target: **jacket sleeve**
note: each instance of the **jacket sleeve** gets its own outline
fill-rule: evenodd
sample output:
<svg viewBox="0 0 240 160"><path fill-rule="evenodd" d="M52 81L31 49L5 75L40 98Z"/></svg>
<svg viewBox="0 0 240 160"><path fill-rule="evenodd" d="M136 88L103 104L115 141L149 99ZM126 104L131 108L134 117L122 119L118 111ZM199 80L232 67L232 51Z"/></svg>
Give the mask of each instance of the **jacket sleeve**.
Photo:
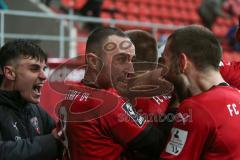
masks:
<svg viewBox="0 0 240 160"><path fill-rule="evenodd" d="M57 153L58 146L57 148L58 143L56 139L50 134L39 136L34 137L32 141L29 140L31 139L23 139L15 141L4 141L0 140L0 160L17 160L15 159L22 160L33 160L31 159L38 160L43 160L41 159L48 160L55 160L57 156L58 151Z"/></svg>
<svg viewBox="0 0 240 160"><path fill-rule="evenodd" d="M47 112L43 110L40 106L36 107L38 108L43 124L44 135L45 134L47 134L51 133L52 130L56 127L56 123L53 119L53 118L49 116Z"/></svg>
<svg viewBox="0 0 240 160"><path fill-rule="evenodd" d="M39 106L37 107L41 116L43 123L43 127L44 133L42 134L50 134L55 127L56 129L56 123L54 119L43 109L41 109L43 108ZM54 147L56 148L57 147L57 150L56 151L58 155L57 157L59 158L63 155L62 154L64 148L61 142L58 139L57 146Z"/></svg>
<svg viewBox="0 0 240 160"><path fill-rule="evenodd" d="M168 136L170 132L171 128L173 124L173 121L167 121L167 120L161 123L156 127L150 124L145 128L143 132L141 132L138 136L131 140L128 144L129 149L133 151L134 155L140 155L146 158L147 159L156 160L154 159L159 159L160 153L164 148L166 144ZM166 115L170 114L175 115L177 109L173 108L167 110Z"/></svg>

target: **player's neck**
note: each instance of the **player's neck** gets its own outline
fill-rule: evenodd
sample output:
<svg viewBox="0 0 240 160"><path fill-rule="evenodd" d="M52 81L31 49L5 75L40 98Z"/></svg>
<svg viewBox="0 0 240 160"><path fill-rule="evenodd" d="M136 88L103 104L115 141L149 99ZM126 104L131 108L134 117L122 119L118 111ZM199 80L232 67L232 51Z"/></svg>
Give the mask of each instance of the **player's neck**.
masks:
<svg viewBox="0 0 240 160"><path fill-rule="evenodd" d="M189 88L192 95L196 95L206 91L210 89L212 87L219 84L220 83L224 82L224 81L219 71L211 70L203 72L199 72L192 76L190 76L190 88Z"/></svg>
<svg viewBox="0 0 240 160"><path fill-rule="evenodd" d="M1 90L9 91L13 91L14 89L14 83L10 82L9 82L4 79L0 87Z"/></svg>

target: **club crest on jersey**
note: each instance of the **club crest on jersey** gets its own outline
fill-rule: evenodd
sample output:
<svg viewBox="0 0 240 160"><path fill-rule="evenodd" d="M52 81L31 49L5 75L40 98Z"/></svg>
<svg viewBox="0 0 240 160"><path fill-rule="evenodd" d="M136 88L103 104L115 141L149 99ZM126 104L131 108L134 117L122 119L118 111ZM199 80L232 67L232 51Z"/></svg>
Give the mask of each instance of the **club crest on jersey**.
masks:
<svg viewBox="0 0 240 160"><path fill-rule="evenodd" d="M187 138L188 132L177 128L172 128L171 133L171 138L167 145L166 150L166 152L176 156L180 154L185 144Z"/></svg>
<svg viewBox="0 0 240 160"><path fill-rule="evenodd" d="M30 119L30 121L32 125L37 133L38 134L40 135L40 131L37 117L34 117Z"/></svg>
<svg viewBox="0 0 240 160"><path fill-rule="evenodd" d="M130 116L135 123L140 127L142 127L144 124L146 120L143 118L145 117L143 117L136 112L130 103L124 103L122 107L124 111L129 115L127 116Z"/></svg>

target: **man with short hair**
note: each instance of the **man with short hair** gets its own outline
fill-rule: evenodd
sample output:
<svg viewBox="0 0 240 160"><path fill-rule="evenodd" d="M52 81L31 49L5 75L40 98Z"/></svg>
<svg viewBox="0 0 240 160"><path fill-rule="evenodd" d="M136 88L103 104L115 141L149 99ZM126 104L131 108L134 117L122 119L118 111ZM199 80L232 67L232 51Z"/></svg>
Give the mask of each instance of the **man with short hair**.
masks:
<svg viewBox="0 0 240 160"><path fill-rule="evenodd" d="M136 52L136 56L133 64L135 72L146 72L151 71L157 68L158 67L157 58L158 52L157 47L157 43L154 37L149 33L143 30L129 30L124 32L128 35L135 47ZM166 94L163 96L157 94L151 97L136 97L133 103L138 112L143 114L148 120L157 124L161 121L161 116L163 116L168 107L170 101L171 95L171 90L169 90L169 94Z"/></svg>
<svg viewBox="0 0 240 160"><path fill-rule="evenodd" d="M132 105L126 97L122 97L116 89L117 88L123 92L127 90L127 81L130 74L134 73L132 60L135 55L135 48L129 37L120 30L115 28L100 28L91 33L87 40L86 49L86 64L87 66L84 78L79 86L70 89L65 99L61 104L59 110L60 117L62 117L62 127L67 129L64 134L66 139L65 143L68 144L68 155L72 160L79 159L85 160L114 159L118 159L122 157L122 153L127 150L133 152L138 151L145 155L150 159L158 159L161 149L164 145L164 140L166 137L165 130L159 130L146 121L141 115L137 113Z"/></svg>
<svg viewBox="0 0 240 160"><path fill-rule="evenodd" d="M146 31L142 30L128 30L124 32L129 36L129 37L135 46L136 52L136 59L134 60L141 62L150 62L157 63L157 43L155 39L151 34Z"/></svg>
<svg viewBox="0 0 240 160"><path fill-rule="evenodd" d="M51 117L37 105L39 103L41 94L41 88L46 80L46 76L44 72L47 66L47 56L41 48L31 42L23 40L15 40L6 43L0 50L1 83L0 86L0 159L9 160L25 160L29 159L40 160L44 159L47 160L53 160L57 158L58 154L58 138L56 130L54 130L55 124Z"/></svg>
<svg viewBox="0 0 240 160"><path fill-rule="evenodd" d="M175 159L179 160L194 159L203 159L207 160L224 159L240 159L240 150L239 137L240 131L239 127L240 119L239 110L240 112L240 94L238 89L229 86L223 79L219 71L219 66L222 56L222 50L219 42L211 31L203 27L195 25L191 25L177 30L169 36L163 55L164 64L170 68L166 78L174 84L177 95L181 103L177 114L179 118L175 123L172 129L168 142L164 151L161 155L161 158L166 159Z"/></svg>

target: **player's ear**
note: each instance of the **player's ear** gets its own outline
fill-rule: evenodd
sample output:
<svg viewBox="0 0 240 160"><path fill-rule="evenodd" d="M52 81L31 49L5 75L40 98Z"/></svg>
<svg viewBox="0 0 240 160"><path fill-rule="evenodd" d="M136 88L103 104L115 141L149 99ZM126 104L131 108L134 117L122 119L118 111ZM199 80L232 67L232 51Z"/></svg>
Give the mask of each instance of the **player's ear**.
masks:
<svg viewBox="0 0 240 160"><path fill-rule="evenodd" d="M87 63L89 67L90 67L95 70L97 70L97 67L99 59L94 53L87 53L86 60Z"/></svg>
<svg viewBox="0 0 240 160"><path fill-rule="evenodd" d="M185 53L181 53L179 56L179 64L180 72L183 73L184 73L187 68L188 60L188 59Z"/></svg>
<svg viewBox="0 0 240 160"><path fill-rule="evenodd" d="M13 66L4 66L3 69L3 74L6 79L11 80L12 80L12 81L16 79L16 75L15 70Z"/></svg>

